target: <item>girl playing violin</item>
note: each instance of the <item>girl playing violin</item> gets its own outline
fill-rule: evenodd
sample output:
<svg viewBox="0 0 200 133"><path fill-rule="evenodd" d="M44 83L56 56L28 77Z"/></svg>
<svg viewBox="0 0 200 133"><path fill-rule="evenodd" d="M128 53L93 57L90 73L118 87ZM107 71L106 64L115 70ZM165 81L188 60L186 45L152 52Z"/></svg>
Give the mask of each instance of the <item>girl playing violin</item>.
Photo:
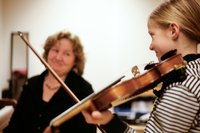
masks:
<svg viewBox="0 0 200 133"><path fill-rule="evenodd" d="M162 88L157 96L154 106L146 125L145 132L154 132L158 133L167 132L173 133L194 132L200 132L200 56L199 52L200 44L200 0L168 0L164 2L151 13L148 20L148 31L152 39L150 46L150 50L154 51L159 61L161 61L161 57L166 53L171 50L176 49L178 53L182 54L183 58L187 61L186 69L185 70L186 78L182 81L176 81L167 82L163 84ZM90 113L86 110L82 111L82 112L87 122L91 124L100 124L103 129L108 133L129 133L136 132L133 128L129 127L125 122L121 121L117 115L108 110L104 111L94 111Z"/></svg>

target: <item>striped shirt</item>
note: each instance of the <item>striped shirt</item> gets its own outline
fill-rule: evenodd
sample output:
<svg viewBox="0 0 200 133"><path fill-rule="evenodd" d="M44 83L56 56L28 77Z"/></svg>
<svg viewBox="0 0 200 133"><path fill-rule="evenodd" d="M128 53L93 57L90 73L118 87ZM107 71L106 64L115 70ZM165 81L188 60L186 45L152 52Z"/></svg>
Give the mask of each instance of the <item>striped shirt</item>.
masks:
<svg viewBox="0 0 200 133"><path fill-rule="evenodd" d="M190 59L190 60L186 66L186 74L187 76L185 80L181 82L173 82L167 85L164 89L161 96L157 97L154 103L154 107L147 122L146 127L144 132L147 133L200 133L200 59L200 55L196 55L199 57L195 57L198 59ZM116 124L117 119L115 117L115 122L111 122L112 124L108 124L108 125L107 129L111 130L106 133L111 133L113 130L113 126L110 125L114 125L113 123L115 123L115 128L116 128L117 133L137 133L135 130L127 125L124 129L126 130L120 131L121 128L119 122ZM194 56L190 58L193 58L195 55L191 55Z"/></svg>
<svg viewBox="0 0 200 133"><path fill-rule="evenodd" d="M186 65L186 69L187 79L182 82L175 82L167 86L163 93L162 97L157 98L154 104L154 108L152 112L146 125L145 132L146 133L189 133L187 132L194 133L199 133L200 131L200 59L195 59L197 60L191 61Z"/></svg>
<svg viewBox="0 0 200 133"><path fill-rule="evenodd" d="M200 131L200 59L195 59L197 60L191 61L186 65L186 69L187 79L182 82L176 82L169 85L168 85L164 91L162 96L156 99L154 106L154 108L151 114L146 126L145 132L150 133L154 132L159 133L163 132L172 133L199 133Z"/></svg>

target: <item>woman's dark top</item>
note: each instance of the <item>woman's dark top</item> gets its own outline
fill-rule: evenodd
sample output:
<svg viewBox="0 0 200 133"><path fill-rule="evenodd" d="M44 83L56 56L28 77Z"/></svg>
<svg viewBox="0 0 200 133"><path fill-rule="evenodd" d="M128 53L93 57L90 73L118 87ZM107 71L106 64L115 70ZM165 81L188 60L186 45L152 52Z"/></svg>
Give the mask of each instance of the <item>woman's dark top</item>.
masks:
<svg viewBox="0 0 200 133"><path fill-rule="evenodd" d="M41 75L35 76L31 78L24 84L23 89L17 105L9 123L8 127L4 131L4 133L42 133L49 124L51 120L72 106L76 103L68 94L62 87L56 92L49 102L42 101L43 84L46 74L47 76L47 71L44 71ZM81 100L91 94L93 91L91 84L81 77L76 74L74 71L70 72L65 81L66 84L76 96L80 100ZM73 133L96 133L96 125L91 125L86 123L84 118L80 112L79 114L75 116L69 120L65 122L59 127L60 133L64 133L68 132L73 131Z"/></svg>

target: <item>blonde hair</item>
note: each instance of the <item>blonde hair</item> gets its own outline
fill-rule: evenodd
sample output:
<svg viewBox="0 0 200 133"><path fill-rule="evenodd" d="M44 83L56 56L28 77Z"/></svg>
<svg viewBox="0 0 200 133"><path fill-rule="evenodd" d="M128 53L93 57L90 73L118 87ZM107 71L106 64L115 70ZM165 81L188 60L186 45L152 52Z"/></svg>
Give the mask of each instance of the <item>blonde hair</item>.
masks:
<svg viewBox="0 0 200 133"><path fill-rule="evenodd" d="M180 26L182 32L189 38L196 41L200 42L200 0L168 0L164 2L150 14L148 24L152 23L150 22L155 22L160 26L167 29L172 22L177 22Z"/></svg>
<svg viewBox="0 0 200 133"><path fill-rule="evenodd" d="M44 48L43 58L46 60L47 60L47 57L50 49L55 45L57 41L62 39L64 39L62 38L67 39L71 41L73 47L73 51L75 55L75 64L73 68L73 69L78 75L82 75L84 71L84 68L86 60L85 57L83 49L83 45L82 45L80 40L78 36L74 35L72 35L72 33L64 31L59 31L61 32L58 32L52 35L48 36L48 38L46 40L43 48Z"/></svg>

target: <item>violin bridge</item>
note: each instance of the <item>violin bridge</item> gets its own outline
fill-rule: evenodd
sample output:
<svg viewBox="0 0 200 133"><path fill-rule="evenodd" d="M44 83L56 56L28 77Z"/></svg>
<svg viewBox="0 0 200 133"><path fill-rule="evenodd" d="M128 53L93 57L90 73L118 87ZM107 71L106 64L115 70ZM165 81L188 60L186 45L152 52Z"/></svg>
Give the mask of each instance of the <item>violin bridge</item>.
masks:
<svg viewBox="0 0 200 133"><path fill-rule="evenodd" d="M141 74L140 73L138 66L133 66L132 69L132 73L135 78L137 76Z"/></svg>

